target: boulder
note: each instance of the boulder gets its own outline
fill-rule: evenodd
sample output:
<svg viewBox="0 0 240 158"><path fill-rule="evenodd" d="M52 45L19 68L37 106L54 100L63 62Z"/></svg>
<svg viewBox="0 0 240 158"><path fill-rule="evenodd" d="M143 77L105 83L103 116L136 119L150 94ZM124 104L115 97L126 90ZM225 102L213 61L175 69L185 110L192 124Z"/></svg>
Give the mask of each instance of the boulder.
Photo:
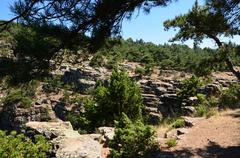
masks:
<svg viewBox="0 0 240 158"><path fill-rule="evenodd" d="M189 105L196 105L199 101L199 99L195 96L193 97L189 97L187 102L188 102Z"/></svg>
<svg viewBox="0 0 240 158"><path fill-rule="evenodd" d="M177 135L179 136L180 135L187 134L188 133L188 129L186 128L180 128L178 129L177 130Z"/></svg>
<svg viewBox="0 0 240 158"><path fill-rule="evenodd" d="M160 113L151 112L147 115L149 115L149 119L148 120L150 124L155 125L159 124L162 118L162 114L159 112Z"/></svg>
<svg viewBox="0 0 240 158"><path fill-rule="evenodd" d="M176 129L173 129L165 133L165 138L170 138L177 139L181 138L179 136L183 135L188 133L188 129L186 128L180 128Z"/></svg>
<svg viewBox="0 0 240 158"><path fill-rule="evenodd" d="M80 93L83 93L87 91L85 90L89 90L88 89L95 86L96 82L94 81L89 80L85 79L79 79L78 82L78 87L77 88Z"/></svg>
<svg viewBox="0 0 240 158"><path fill-rule="evenodd" d="M91 136L87 135L81 135L75 138L63 138L59 144L58 143L59 147L56 153L56 157L59 158L101 158L101 146L98 142L91 138Z"/></svg>
<svg viewBox="0 0 240 158"><path fill-rule="evenodd" d="M167 93L167 89L163 87L158 87L155 89L155 93L158 95L161 95L165 93Z"/></svg>
<svg viewBox="0 0 240 158"><path fill-rule="evenodd" d="M26 123L29 121L45 121L50 120L52 119L50 115L49 114L49 109L48 105L35 106L30 108L19 108L17 104L13 104L11 105L5 106L4 105L0 111L0 128L6 130L21 130L25 123Z"/></svg>
<svg viewBox="0 0 240 158"><path fill-rule="evenodd" d="M185 127L191 127L195 125L193 120L189 117L183 117L185 123Z"/></svg>
<svg viewBox="0 0 240 158"><path fill-rule="evenodd" d="M108 146L109 141L113 139L115 132L114 133L115 128L113 127L100 127L99 126L98 131L102 136L101 142L102 140L106 146L107 144Z"/></svg>
<svg viewBox="0 0 240 158"><path fill-rule="evenodd" d="M81 135L76 131L74 131L70 122L63 122L59 121L61 122L30 122L26 123L26 126L27 130L33 130L37 132L42 134L49 139L52 144L53 144L54 152L56 154L56 158L67 158L65 157L72 158L101 158L101 150L102 148L99 142L98 143L98 138L100 138L100 135Z"/></svg>
<svg viewBox="0 0 240 158"><path fill-rule="evenodd" d="M197 111L196 111L195 107L191 106L185 106L183 107L182 108L183 114L186 116L194 116L192 115L196 114Z"/></svg>
<svg viewBox="0 0 240 158"><path fill-rule="evenodd" d="M26 128L33 129L35 130L39 133L43 134L46 138L50 139L60 137L70 137L72 138L80 136L78 135L80 134L76 131L74 131L72 126L70 122L29 122L27 123L26 124Z"/></svg>
<svg viewBox="0 0 240 158"><path fill-rule="evenodd" d="M217 96L221 94L221 89L220 85L216 84L207 84L207 85L198 89L198 92L201 93L205 94L209 96L212 95Z"/></svg>

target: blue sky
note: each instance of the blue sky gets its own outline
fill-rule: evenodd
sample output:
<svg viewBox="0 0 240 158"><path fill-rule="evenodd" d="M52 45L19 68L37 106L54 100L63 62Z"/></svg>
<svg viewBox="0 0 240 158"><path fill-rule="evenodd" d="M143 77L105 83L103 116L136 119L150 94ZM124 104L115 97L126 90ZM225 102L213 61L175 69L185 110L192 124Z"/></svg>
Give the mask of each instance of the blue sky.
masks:
<svg viewBox="0 0 240 158"><path fill-rule="evenodd" d="M163 24L165 20L174 18L176 15L183 14L189 11L194 3L196 1L194 0L178 0L178 2L175 2L166 7L161 7L153 8L150 13L150 14L147 15L142 12L138 15L138 17L136 13L131 20L126 20L123 22L122 35L124 39L130 38L130 37L135 40L138 39L143 39L143 40L148 42L152 42L156 44L161 44L168 43L168 40L172 38L176 32L173 30L168 31L164 31ZM9 19L13 16L9 9L10 4L15 0L1 0L0 11L0 19L4 19L5 20ZM212 48L216 47L213 41L209 39L205 39L201 47L212 47ZM233 42L240 44L240 37L238 36L230 40ZM192 47L192 41L188 41L184 43ZM223 41L229 41L229 38L222 38ZM204 3L204 0L199 0L199 3L202 4ZM179 43L181 42L177 42L175 43Z"/></svg>

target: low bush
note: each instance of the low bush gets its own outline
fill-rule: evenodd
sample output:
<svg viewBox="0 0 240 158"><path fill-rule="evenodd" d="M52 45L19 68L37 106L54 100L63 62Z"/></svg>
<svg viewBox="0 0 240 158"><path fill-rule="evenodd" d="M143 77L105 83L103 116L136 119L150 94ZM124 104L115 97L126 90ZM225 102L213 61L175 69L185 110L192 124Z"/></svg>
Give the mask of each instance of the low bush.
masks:
<svg viewBox="0 0 240 158"><path fill-rule="evenodd" d="M197 117L201 117L205 115L207 113L208 109L206 105L203 105L201 104L195 107L196 111L196 115Z"/></svg>
<svg viewBox="0 0 240 158"><path fill-rule="evenodd" d="M214 115L217 112L213 109L217 107L219 103L218 104L218 99L213 96L211 96L207 98L206 95L202 94L197 94L197 97L199 102L197 106L195 107L196 111L196 116L200 117L205 116L208 118Z"/></svg>
<svg viewBox="0 0 240 158"><path fill-rule="evenodd" d="M177 140L173 138L171 138L166 141L166 145L170 148L176 146L177 144Z"/></svg>
<svg viewBox="0 0 240 158"><path fill-rule="evenodd" d="M217 107L219 104L219 98L213 97L215 96L211 96L207 98L209 106L212 107Z"/></svg>
<svg viewBox="0 0 240 158"><path fill-rule="evenodd" d="M19 104L18 107L23 108L28 108L32 106L32 102L33 102L31 98L25 95L24 94L20 89L12 91L7 95L7 96L2 99L2 102L4 106L9 106L15 104Z"/></svg>
<svg viewBox="0 0 240 158"><path fill-rule="evenodd" d="M44 92L49 93L57 93L60 89L64 87L64 85L59 76L55 76L53 77L49 77L44 80L45 84L44 83L43 88Z"/></svg>
<svg viewBox="0 0 240 158"><path fill-rule="evenodd" d="M178 98L182 100L183 101L188 101L186 100L190 97L196 96L197 95L197 91L198 87L202 86L202 82L201 81L198 77L194 76L192 76L192 77L183 81L182 82L180 86L179 91L177 93Z"/></svg>
<svg viewBox="0 0 240 158"><path fill-rule="evenodd" d="M185 120L181 118L177 119L176 121L171 124L171 128L180 128L185 126Z"/></svg>
<svg viewBox="0 0 240 158"><path fill-rule="evenodd" d="M50 144L46 141L44 137L40 135L35 135L34 140L32 140L26 137L22 134L17 134L16 132L12 132L9 134L5 133L7 132L0 131L0 152L1 158L46 158L51 148Z"/></svg>
<svg viewBox="0 0 240 158"><path fill-rule="evenodd" d="M105 65L107 63L104 62L105 60L103 56L99 54L95 54L91 60L89 64L90 66L95 67L101 67Z"/></svg>
<svg viewBox="0 0 240 158"><path fill-rule="evenodd" d="M83 99L77 103L80 106L82 105L83 107L79 107L84 109L83 111L79 111L79 113L73 112L69 112L66 117L66 120L70 121L74 128L75 129L79 131L79 133L90 133L95 131L95 128L101 125L101 120L99 120L99 115L97 111L96 105L92 99L90 98L86 98L84 99Z"/></svg>
<svg viewBox="0 0 240 158"><path fill-rule="evenodd" d="M154 130L149 126L144 125L140 120L134 122L129 119L124 113L123 116L116 124L115 135L112 141L110 141L110 146L111 150L110 153L109 158L124 158L128 157L129 158L150 157L149 154L153 153L154 151L158 150L158 146L157 144Z"/></svg>
<svg viewBox="0 0 240 158"><path fill-rule="evenodd" d="M135 70L135 74L137 74L141 76L145 74L146 71L145 68L138 66L137 66Z"/></svg>
<svg viewBox="0 0 240 158"><path fill-rule="evenodd" d="M35 97L36 90L40 83L39 81L35 80L31 80L31 81L21 85L20 86L21 91L25 94L23 95L33 98Z"/></svg>
<svg viewBox="0 0 240 158"><path fill-rule="evenodd" d="M229 86L229 88L224 91L223 92L223 93L219 101L220 106L225 108L226 107L234 108L235 107L240 107L240 84L233 84Z"/></svg>

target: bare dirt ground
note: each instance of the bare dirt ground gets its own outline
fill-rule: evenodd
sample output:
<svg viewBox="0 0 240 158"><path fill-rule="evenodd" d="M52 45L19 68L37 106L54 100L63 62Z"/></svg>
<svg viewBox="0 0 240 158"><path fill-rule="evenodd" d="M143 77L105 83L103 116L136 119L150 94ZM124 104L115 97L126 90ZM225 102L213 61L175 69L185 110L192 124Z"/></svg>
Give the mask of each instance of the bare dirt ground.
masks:
<svg viewBox="0 0 240 158"><path fill-rule="evenodd" d="M189 128L187 133L181 136L178 142L177 146L170 149L163 150L159 157L160 158L171 158L175 157L180 158L240 158L240 109L235 110L229 110L219 113L219 114L208 119L200 119L195 122L195 126Z"/></svg>

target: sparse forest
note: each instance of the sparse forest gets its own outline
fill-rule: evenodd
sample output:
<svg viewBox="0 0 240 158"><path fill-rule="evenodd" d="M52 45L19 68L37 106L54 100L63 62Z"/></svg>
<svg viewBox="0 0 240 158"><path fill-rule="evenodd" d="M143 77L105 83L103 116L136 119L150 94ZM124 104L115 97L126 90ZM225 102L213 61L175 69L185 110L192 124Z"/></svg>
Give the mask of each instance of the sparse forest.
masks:
<svg viewBox="0 0 240 158"><path fill-rule="evenodd" d="M131 21L136 12L143 12L148 15L153 8L167 7L175 3L187 3L180 0L125 0L119 1L107 0L14 0L9 8L14 15L12 19L0 21L0 158L51 157L63 158L67 157L106 158L136 158L179 157L240 157L239 141L240 137L239 133L240 83L240 47L237 41L233 42L223 42L222 37L229 39L240 36L240 0L204 0L201 6L197 0L188 12L166 20L163 24L165 31L175 29L175 36L165 44L155 44L151 42L145 42L143 38L135 41L131 38L125 39L121 36L123 21L127 20ZM199 46L206 39L211 39L218 48L203 48ZM189 40L194 40L193 49L183 43ZM183 44L174 44L179 40Z"/></svg>

